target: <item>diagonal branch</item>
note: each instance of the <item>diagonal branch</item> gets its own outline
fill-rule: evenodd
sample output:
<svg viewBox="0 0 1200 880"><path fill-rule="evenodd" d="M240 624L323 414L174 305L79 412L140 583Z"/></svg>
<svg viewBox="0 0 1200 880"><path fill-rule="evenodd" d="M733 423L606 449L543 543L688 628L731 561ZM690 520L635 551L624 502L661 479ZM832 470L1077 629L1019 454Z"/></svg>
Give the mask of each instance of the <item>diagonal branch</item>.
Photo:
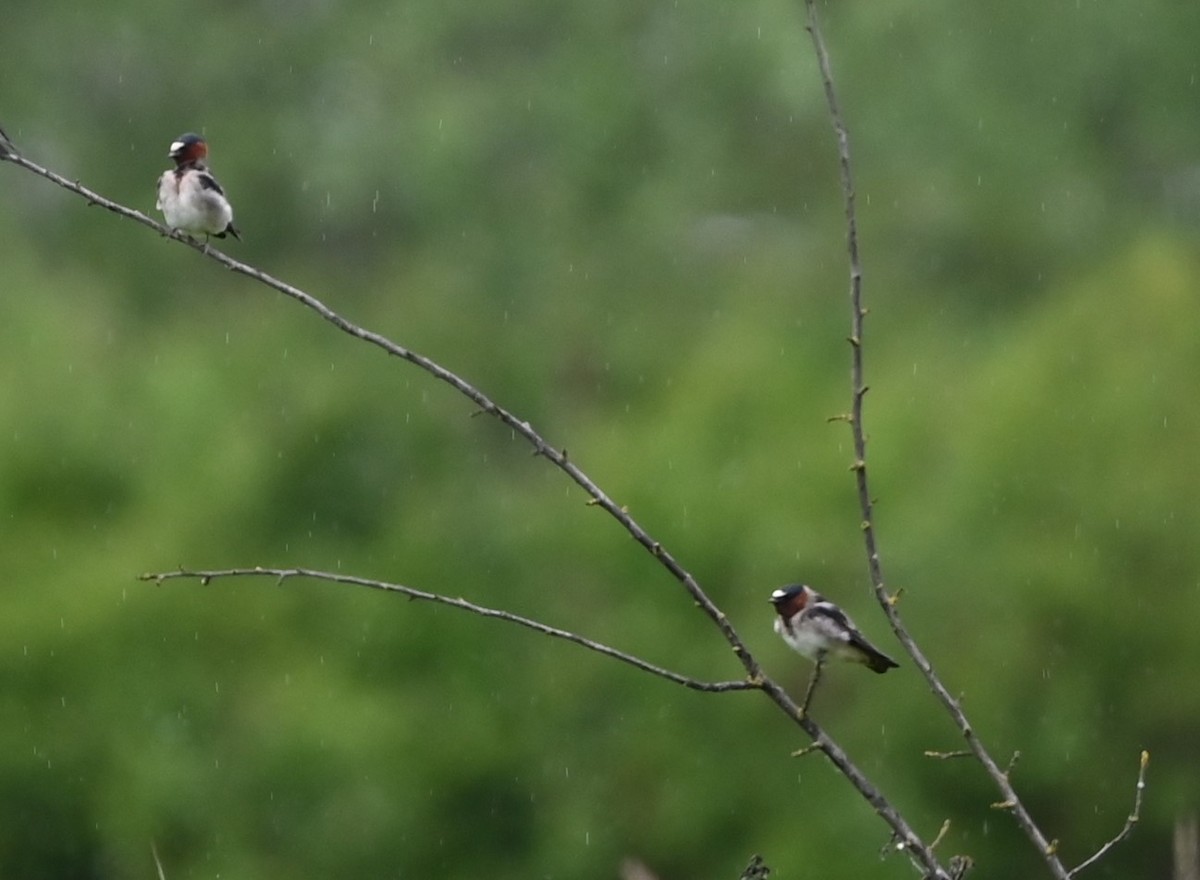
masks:
<svg viewBox="0 0 1200 880"><path fill-rule="evenodd" d="M0 152L0 160L7 160L85 198L88 202L147 226L162 235L179 241L234 272L248 277L297 301L346 334L379 348L387 354L407 361L451 387L470 400L483 412L496 418L526 440L537 455L541 455L565 473L590 496L590 503L603 509L619 523L679 581L730 644L750 678L760 674L760 669L725 616L694 579L645 529L568 458L566 451L553 447L530 424L497 404L475 386L431 359L350 321L310 294L255 267L237 260L204 243L166 227L144 214L106 198L75 181L70 180L15 153Z"/></svg>
<svg viewBox="0 0 1200 880"><path fill-rule="evenodd" d="M213 580L244 577L273 578L278 584L295 577L365 587L403 595L411 599L442 604L484 617L502 620L528 628L545 635L567 641L633 666L640 670L694 690L705 692L724 692L762 689L760 683L748 680L706 682L665 669L640 658L573 632L554 627L533 619L502 610L481 606L461 598L455 598L398 584L355 576L301 568L266 568L257 567L192 571L183 569L167 572L142 574L139 579L160 584L171 579L195 579L206 585Z"/></svg>
<svg viewBox="0 0 1200 880"><path fill-rule="evenodd" d="M99 206L153 229L165 237L174 238L202 252L204 248L203 244L181 233L173 231L140 212L110 200L84 186L77 181L72 181L50 170L39 165L15 152L15 148L0 129L0 161L8 161L49 180L62 187L83 197L91 205Z"/></svg>

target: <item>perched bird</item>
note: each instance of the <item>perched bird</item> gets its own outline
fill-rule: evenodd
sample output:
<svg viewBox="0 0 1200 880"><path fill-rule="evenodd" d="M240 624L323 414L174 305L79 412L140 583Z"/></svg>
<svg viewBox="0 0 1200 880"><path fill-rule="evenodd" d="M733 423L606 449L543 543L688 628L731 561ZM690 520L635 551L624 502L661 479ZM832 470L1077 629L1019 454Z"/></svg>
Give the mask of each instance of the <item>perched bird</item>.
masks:
<svg viewBox="0 0 1200 880"><path fill-rule="evenodd" d="M162 211L168 226L173 229L223 238L229 233L240 240L241 236L233 224L232 208L222 188L204 163L208 150L206 141L197 134L183 134L171 144L168 157L174 160L176 167L163 173L159 180L156 208Z"/></svg>
<svg viewBox="0 0 1200 880"><path fill-rule="evenodd" d="M807 585L791 584L776 590L769 597L778 614L774 623L775 630L791 648L820 665L828 656L864 664L877 673L883 673L900 665L873 646L862 634L844 611Z"/></svg>

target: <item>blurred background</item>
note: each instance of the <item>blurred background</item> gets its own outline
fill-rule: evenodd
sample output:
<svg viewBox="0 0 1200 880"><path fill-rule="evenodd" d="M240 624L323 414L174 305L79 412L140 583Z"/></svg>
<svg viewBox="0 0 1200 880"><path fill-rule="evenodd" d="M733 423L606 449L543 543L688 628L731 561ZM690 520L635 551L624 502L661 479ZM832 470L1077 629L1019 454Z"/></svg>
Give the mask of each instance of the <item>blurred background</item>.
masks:
<svg viewBox="0 0 1200 880"><path fill-rule="evenodd" d="M137 574L181 566L302 565L391 580L540 618L701 678L737 678L740 666L676 583L558 472L445 385L339 333L294 303L10 165L0 167L0 875L9 878L153 878L152 840L168 878L616 878L623 859L640 859L663 880L736 877L755 851L783 878L914 877L905 861L880 858L887 827L825 761L788 757L804 738L759 694L700 695L518 628L359 589L298 582L139 583ZM800 2L258 0L201 5L13 0L0 30L0 123L29 158L147 213L172 139L199 130L246 239L221 246L474 382L568 453L695 575L775 676L800 693L810 668L771 633L770 589L804 579L839 601L886 651L900 652L869 595L845 424L826 421L849 406L845 236L833 143ZM1131 807L1139 749L1152 752L1143 824L1089 877L1169 877L1173 826L1200 802L1200 509L1197 306L1200 302L1200 5L1157 0L956 2L833 4L821 7L856 160L867 304L868 433L884 568L912 630L1001 763L1020 751L1013 780L1070 865L1117 832ZM884 679L850 667L829 673L813 711L927 840L950 818L942 854L970 853L981 877L1045 877L1044 868L973 763L922 758L961 742L909 662Z"/></svg>

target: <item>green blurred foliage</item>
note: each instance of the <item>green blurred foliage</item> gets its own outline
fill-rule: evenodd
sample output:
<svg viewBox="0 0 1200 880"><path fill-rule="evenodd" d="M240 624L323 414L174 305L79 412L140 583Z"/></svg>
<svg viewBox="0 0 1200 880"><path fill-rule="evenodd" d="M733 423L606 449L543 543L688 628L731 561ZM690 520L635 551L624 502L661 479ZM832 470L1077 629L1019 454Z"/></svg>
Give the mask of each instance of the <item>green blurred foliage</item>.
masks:
<svg viewBox="0 0 1200 880"><path fill-rule="evenodd" d="M677 585L561 475L446 386L345 336L287 300L7 166L0 166L0 403L5 427L0 458L0 875L10 878L154 877L153 840L169 877L609 878L631 854L672 878L733 878L756 851L783 877L912 877L900 858L879 861L885 826L822 760L787 757L803 740L757 695L697 695L522 629L361 590L292 582L138 583L137 573L183 566L308 565L387 579L538 617L701 677L736 677L738 665ZM312 292L347 316L455 369L558 444L694 572L775 675L800 690L808 668L771 635L766 593L781 582L805 578L840 601L886 646L886 627L867 591L845 425L825 420L849 406L844 232L831 134L799 3L277 2L181 7L128 0L99 5L13 2L0 32L0 122L31 158L147 212L170 139L203 130L247 238L229 251ZM868 300L868 432L884 564L912 629L1001 762L1019 750L1015 782L1072 864L1117 831L1129 809L1139 749L1153 753L1143 825L1092 877L1166 876L1173 820L1200 802L1200 651L1192 631L1200 607L1197 309L1199 6L1165 1L949 3L826 6L826 27L855 151ZM922 758L960 741L909 664L885 679L838 669L818 694L818 716L926 837L953 820L943 851L971 853L988 876L1040 876L1041 866L974 765Z"/></svg>

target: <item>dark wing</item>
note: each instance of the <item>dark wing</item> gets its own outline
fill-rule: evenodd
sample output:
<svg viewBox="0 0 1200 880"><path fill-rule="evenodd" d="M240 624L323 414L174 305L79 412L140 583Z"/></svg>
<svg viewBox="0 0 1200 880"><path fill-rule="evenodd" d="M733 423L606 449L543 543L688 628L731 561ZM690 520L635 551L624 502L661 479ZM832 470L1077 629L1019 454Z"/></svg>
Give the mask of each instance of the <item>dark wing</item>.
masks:
<svg viewBox="0 0 1200 880"><path fill-rule="evenodd" d="M885 673L888 669L899 667L897 663L870 643L860 632L849 617L836 604L823 600L812 604L808 610L814 622L827 635L862 652L869 668L878 673Z"/></svg>
<svg viewBox="0 0 1200 880"><path fill-rule="evenodd" d="M225 192L209 171L198 171L198 182L202 189L210 190L215 192L220 195L224 196Z"/></svg>
<svg viewBox="0 0 1200 880"><path fill-rule="evenodd" d="M857 644L854 637L862 638L850 618L836 605L824 599L820 599L806 607L806 612L815 626L830 637L847 644Z"/></svg>

